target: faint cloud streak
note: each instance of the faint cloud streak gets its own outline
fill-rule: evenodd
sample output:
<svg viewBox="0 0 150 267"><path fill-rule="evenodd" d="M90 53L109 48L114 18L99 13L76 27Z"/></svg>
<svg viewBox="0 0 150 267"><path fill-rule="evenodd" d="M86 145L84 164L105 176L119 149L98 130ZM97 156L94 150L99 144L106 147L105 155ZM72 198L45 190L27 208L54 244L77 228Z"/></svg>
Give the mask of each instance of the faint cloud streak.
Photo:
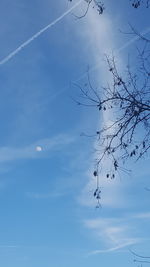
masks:
<svg viewBox="0 0 150 267"><path fill-rule="evenodd" d="M68 136L70 135L61 134L56 136L55 137L43 139L36 142L25 147L18 147L20 148L14 147L0 147L0 162L5 162L23 159L32 159L47 156L47 153L45 152L54 151L59 151L61 150L63 146L68 145L74 142L75 141L74 137ZM36 147L40 145L43 149L40 153L36 151Z"/></svg>
<svg viewBox="0 0 150 267"><path fill-rule="evenodd" d="M94 255L98 254L103 253L113 252L140 242L142 240L139 238L131 237L131 230L125 220L121 218L103 218L99 219L87 220L84 223L86 227L93 230L96 234L96 235L106 248L107 249L101 249L95 250L89 253L89 255Z"/></svg>

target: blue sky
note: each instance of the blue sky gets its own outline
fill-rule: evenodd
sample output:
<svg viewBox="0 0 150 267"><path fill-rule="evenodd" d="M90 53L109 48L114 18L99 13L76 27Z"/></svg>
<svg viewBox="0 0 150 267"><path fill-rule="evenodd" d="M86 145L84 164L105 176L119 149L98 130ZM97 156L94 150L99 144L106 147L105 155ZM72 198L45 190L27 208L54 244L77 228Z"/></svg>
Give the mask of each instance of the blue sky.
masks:
<svg viewBox="0 0 150 267"><path fill-rule="evenodd" d="M91 69L90 74L94 84L103 85L109 78L103 58L104 53L114 52L121 69L126 65L128 52L134 59L135 41L132 36L121 34L119 30L128 31L128 26L130 22L141 31L149 29L149 10L143 8L136 10L130 8L128 1L105 1L106 10L102 16L98 16L97 12L91 8L85 18L77 21L72 14L82 14L86 4L84 0L75 7L78 1L57 1L51 0L19 1L2 0L0 11L0 40L0 81L1 85L0 96L0 118L1 124L0 141L0 209L1 213L0 222L0 265L6 267L44 266L63 267L85 266L90 267L95 265L108 266L137 266L133 261L133 257L129 251L130 248L139 253L149 254L150 236L149 230L150 216L149 202L150 192L144 188L150 188L149 175L149 158L143 160L137 164L132 164L133 171L130 177L121 173L121 178L114 181L105 181L102 177L102 208L97 210L92 191L96 185L92 175L95 140L79 136L83 132L91 133L96 129L99 122L98 114L93 110L77 106L71 97L76 97L79 93L78 89L72 85L74 81L83 84L86 80L86 72L88 65ZM29 39L49 24L49 28L33 40ZM41 147L43 151L38 151L37 147ZM22 49L18 49L21 45Z"/></svg>

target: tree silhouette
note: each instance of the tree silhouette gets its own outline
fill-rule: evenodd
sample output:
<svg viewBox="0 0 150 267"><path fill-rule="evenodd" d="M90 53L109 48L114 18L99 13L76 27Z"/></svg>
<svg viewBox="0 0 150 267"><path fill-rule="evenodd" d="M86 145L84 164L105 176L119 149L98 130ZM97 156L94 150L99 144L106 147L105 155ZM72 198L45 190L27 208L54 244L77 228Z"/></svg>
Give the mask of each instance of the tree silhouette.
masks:
<svg viewBox="0 0 150 267"><path fill-rule="evenodd" d="M107 162L107 167L103 172L107 179L113 179L116 177L116 173L120 170L128 172L128 168L125 167L125 163L132 159L136 161L148 154L150 147L150 39L141 34L130 25L131 31L129 34L135 35L141 42L138 48L136 48L137 54L137 60L134 66L129 62L124 72L120 71L115 57L105 56L106 61L111 78L111 81L104 87L99 90L95 89L90 80L90 73L87 71L87 82L84 86L77 84L75 85L80 89L81 97L79 100L75 100L78 105L82 105L90 107L95 107L101 115L101 122L94 136L96 137L96 156L95 169L93 173L97 180L96 190L94 192L94 197L97 199L99 207L101 191L99 183L99 174L104 165L104 162ZM96 0L84 0L87 4L85 12L80 16L75 16L78 18L82 18L86 16L90 7L96 8L99 14L103 14L105 8L103 2ZM129 0L129 2L134 9L142 7L150 8L150 0ZM89 136L88 134L84 134L82 135ZM68 0L71 2L74 0Z"/></svg>
<svg viewBox="0 0 150 267"><path fill-rule="evenodd" d="M142 5L146 6L146 8L149 8L150 4L150 0L130 0L131 3L133 8L138 8Z"/></svg>
<svg viewBox="0 0 150 267"><path fill-rule="evenodd" d="M91 7L96 9L99 15L103 14L103 13L105 9L104 2L97 0L83 0L87 3L87 7L85 7L85 10L83 14L79 16L75 15L76 18L81 18L85 17L88 11L90 6L91 6ZM130 1L132 7L136 9L142 6L147 7L145 8L149 8L150 6L150 0L129 0L129 3ZM68 0L69 2L73 2L75 0Z"/></svg>
<svg viewBox="0 0 150 267"><path fill-rule="evenodd" d="M79 87L81 94L81 99L76 100L77 104L96 108L99 113L100 111L101 119L99 127L94 135L96 138L96 160L95 169L93 175L98 179L101 168L106 178L110 179L114 179L119 170L128 171L125 166L129 159L132 159L136 161L148 154L150 147L150 39L144 37L132 28L132 34L135 34L140 41L139 48L137 48L137 59L135 65L131 66L129 61L125 71L119 71L115 57L105 56L108 68L111 78L107 86L99 88L99 90L94 88L90 79L90 72L87 73L87 83L83 86L75 85ZM99 182L94 195L99 201L100 197L100 193ZM107 162L107 168L103 169L106 164L103 162Z"/></svg>
<svg viewBox="0 0 150 267"><path fill-rule="evenodd" d="M146 256L133 252L135 251L130 250L131 254L134 256L134 260L132 260L136 263L142 263L140 264L146 263L150 263L150 256Z"/></svg>
<svg viewBox="0 0 150 267"><path fill-rule="evenodd" d="M103 14L105 8L103 2L96 0L83 0L87 3L87 7L86 5L85 10L82 15L78 16L80 15L75 15L76 18L80 19L84 17L85 17L88 12L90 6L92 6L93 9L96 9L99 15ZM69 2L73 2L73 0L68 0Z"/></svg>

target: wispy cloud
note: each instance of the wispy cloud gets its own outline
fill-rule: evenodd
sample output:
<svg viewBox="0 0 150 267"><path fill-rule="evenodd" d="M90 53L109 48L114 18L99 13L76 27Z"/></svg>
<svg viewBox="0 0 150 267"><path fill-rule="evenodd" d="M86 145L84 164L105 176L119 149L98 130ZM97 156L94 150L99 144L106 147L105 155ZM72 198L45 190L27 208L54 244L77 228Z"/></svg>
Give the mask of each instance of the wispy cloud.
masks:
<svg viewBox="0 0 150 267"><path fill-rule="evenodd" d="M100 218L102 219L86 220L84 223L86 227L92 230L101 242L101 243L104 248L105 249L101 249L95 250L90 252L89 255L92 255L102 253L106 253L116 251L126 247L128 247L141 241L140 238L136 238L132 236L132 232L129 226L125 220L118 218Z"/></svg>
<svg viewBox="0 0 150 267"><path fill-rule="evenodd" d="M112 49L118 46L117 41L114 37L114 27L111 18L106 12L103 16L99 16L97 13L90 9L86 18L86 24L83 25L84 31L85 43L88 44L85 48L87 52L87 57L89 60L89 64L97 67L97 63L99 67L94 69L94 79L100 88L102 86L110 81L110 74L107 70L106 62L104 60L104 54L108 54L112 53ZM103 174L112 163L107 161L102 165L103 172L100 173L100 185L102 189L102 197L101 202L102 206L116 207L120 207L122 204L123 195L121 191L122 186L119 178L112 180L106 179L106 175ZM93 196L92 192L95 190L96 182L92 175L93 171L89 170L87 177L88 181L79 198L80 204L88 206L92 206L96 205ZM98 130L102 125L107 125L111 119L110 115L106 112L100 117L101 121L98 121L97 124ZM99 149L95 143L93 148ZM118 61L121 62L121 56ZM97 156L95 153L94 157L97 158Z"/></svg>
<svg viewBox="0 0 150 267"><path fill-rule="evenodd" d="M133 218L138 219L150 219L150 212L143 212L139 213L133 214Z"/></svg>
<svg viewBox="0 0 150 267"><path fill-rule="evenodd" d="M0 147L0 162L5 162L23 159L30 159L42 157L47 157L47 152L55 151L59 151L61 150L63 146L68 145L74 142L74 140L75 140L73 136L72 137L68 135L62 134L49 138L39 140L36 142L24 147ZM42 147L42 151L38 152L36 148L38 146Z"/></svg>
<svg viewBox="0 0 150 267"><path fill-rule="evenodd" d="M96 75L96 79L101 86L107 82L107 84L110 80L110 75L106 68L106 65L103 59L104 53L109 55L113 51L116 56L119 67L125 66L123 61L122 63L121 52L131 45L135 43L138 38L137 36L132 38L119 47L116 39L114 39L114 28L113 23L107 12L104 16L100 17L94 12L90 10L86 19L85 30L85 38L89 39L88 46L89 46L88 51L90 51L88 57L92 54L92 63L93 67L88 72L95 71ZM127 204L127 200L124 201L124 192L122 184L119 177L113 181L109 181L104 177L103 172L107 170L108 166L111 166L111 162L107 160L103 162L102 171L100 174L100 185L102 189L102 197L101 202L102 206L117 208ZM92 171L90 171L87 176L89 180L87 184L83 190L79 198L80 204L87 206L94 206L95 203L92 192L94 192L95 186L95 181L92 177ZM98 128L99 124L107 125L111 121L112 123L112 114L108 111L103 114L101 118L101 122L98 122ZM145 34L149 32L149 27L147 29L141 32L141 34ZM84 78L88 73L84 73L79 79L80 80Z"/></svg>
<svg viewBox="0 0 150 267"><path fill-rule="evenodd" d="M137 243L139 241L136 239L129 239L131 240L127 241L124 243L114 247L102 250L95 250L89 253L89 255L93 255L105 253L115 252L117 252L115 251L120 252L120 250L124 248L132 245Z"/></svg>

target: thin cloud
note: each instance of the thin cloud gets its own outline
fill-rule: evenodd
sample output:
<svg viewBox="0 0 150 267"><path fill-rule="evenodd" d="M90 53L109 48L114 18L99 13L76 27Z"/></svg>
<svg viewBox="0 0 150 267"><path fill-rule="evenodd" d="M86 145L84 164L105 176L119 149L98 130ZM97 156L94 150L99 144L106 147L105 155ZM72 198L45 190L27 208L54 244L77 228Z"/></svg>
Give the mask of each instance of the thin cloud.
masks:
<svg viewBox="0 0 150 267"><path fill-rule="evenodd" d="M89 253L89 257L91 255L95 255L104 253L108 253L117 251L117 252L121 250L123 248L133 245L138 243L138 239L130 239L130 240L117 246L110 248L102 250L95 250Z"/></svg>
<svg viewBox="0 0 150 267"><path fill-rule="evenodd" d="M100 84L104 84L110 80L110 73L107 71L105 62L102 59L104 54L110 53L112 47L117 46L117 42L114 38L113 31L114 27L110 17L107 15L100 17L92 10L89 10L84 30L85 41L88 45L87 50L88 52L87 57L93 62L95 67L98 61L99 65L95 74L96 83ZM100 175L100 185L102 188L102 192L101 205L104 206L116 208L121 206L122 204L121 184L119 179L109 180L105 178L105 174L101 172ZM89 179L79 198L80 205L91 206L96 206L96 202L93 196L92 192L94 192L95 186L95 179L92 179L92 172L91 170L88 176ZM98 121L98 127L100 127L100 124L107 124L110 119L110 114L102 114L103 118L101 116L101 121ZM105 171L110 163L106 160L105 164L102 166ZM93 148L97 149L97 144L95 143ZM92 70L90 68L89 72ZM94 156L97 158L97 155Z"/></svg>
<svg viewBox="0 0 150 267"><path fill-rule="evenodd" d="M113 26L112 22L108 16L103 16L100 21L96 14L90 10L87 18L86 31L85 31L90 40L95 40L91 44L91 51L93 55L93 58L96 63L89 69L89 73L93 71L98 71L96 72L98 83L100 80L100 84L110 81L110 75L106 68L104 61L102 59L102 54L108 54L112 51L112 47L117 47L117 41L113 37L112 32L113 34ZM122 190L123 187L121 183L121 179L117 174L115 180L109 182L103 172L112 164L107 158L103 163L102 170L100 174L100 185L102 189L101 204L104 207L118 208L122 207L128 203L124 201L124 190ZM92 177L91 173L88 174L89 180L87 184L83 190L79 198L78 198L81 205L91 207L95 205L96 207L96 203L93 194L95 187L95 181ZM113 50L120 64L122 60L119 54L121 52L128 47L137 41L139 38L137 35L118 48L116 48ZM102 114L100 123L103 125L108 125L110 120L111 122L113 119L111 111L106 111ZM140 32L141 35L144 35L150 32L150 26L148 28ZM87 71L76 80L76 82L81 80L87 76Z"/></svg>
<svg viewBox="0 0 150 267"><path fill-rule="evenodd" d="M59 151L61 150L63 146L68 145L74 142L75 141L74 137L68 136L70 135L61 134L51 138L47 138L45 139L39 140L36 142L25 147L18 147L20 148L14 147L0 147L0 162L5 162L23 159L30 159L42 157L47 156L47 152L52 151ZM43 149L40 153L38 151L36 151L36 147L40 145Z"/></svg>
<svg viewBox="0 0 150 267"><path fill-rule="evenodd" d="M138 213L133 215L133 218L138 219L150 219L150 212L144 212L142 213Z"/></svg>
<svg viewBox="0 0 150 267"><path fill-rule="evenodd" d="M95 250L90 252L89 255L94 255L102 253L106 253L116 251L121 249L132 245L141 242L141 239L132 236L132 230L131 228L125 219L119 218L102 218L100 219L86 220L84 223L86 227L92 230L93 232L97 237L101 243L105 248L106 249L101 249Z"/></svg>

